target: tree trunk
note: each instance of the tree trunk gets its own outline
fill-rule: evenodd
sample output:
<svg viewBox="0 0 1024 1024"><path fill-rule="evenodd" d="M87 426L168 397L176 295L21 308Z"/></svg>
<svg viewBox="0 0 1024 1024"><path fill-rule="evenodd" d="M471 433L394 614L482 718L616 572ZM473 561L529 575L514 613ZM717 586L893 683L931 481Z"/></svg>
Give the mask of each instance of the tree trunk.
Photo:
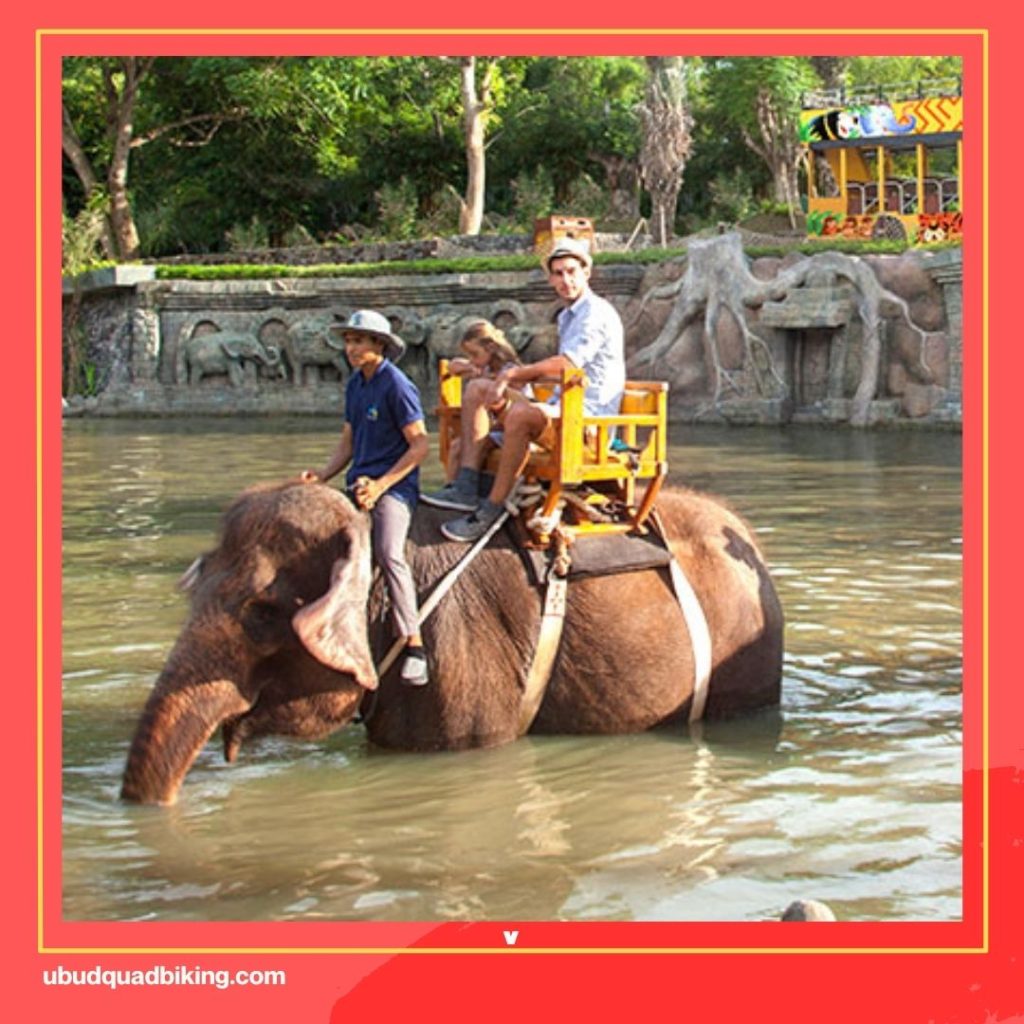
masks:
<svg viewBox="0 0 1024 1024"><path fill-rule="evenodd" d="M608 219L618 223L627 224L631 230L641 218L639 189L640 170L635 160L620 156L592 153L588 156L603 167L605 172L605 182L609 195Z"/></svg>
<svg viewBox="0 0 1024 1024"><path fill-rule="evenodd" d="M96 175L72 122L67 108L62 103L62 149L80 180L88 202L95 196L99 185ZM100 240L105 258L111 259L116 256L117 250L108 213L103 215L103 230Z"/></svg>
<svg viewBox="0 0 1024 1024"><path fill-rule="evenodd" d="M486 166L485 145L486 125L490 101L491 83L494 67L493 63L488 64L478 96L476 84L474 57L462 57L460 61L460 85L464 114L464 130L467 171L466 193L460 208L459 228L462 234L479 235L483 219Z"/></svg>
<svg viewBox="0 0 1024 1024"><path fill-rule="evenodd" d="M659 245L665 246L673 233L677 200L682 183L684 167L692 145L691 133L692 118L688 109L683 59L676 57L648 57L647 62L649 75L644 104L641 113L643 128L640 161L643 182L652 200L651 226Z"/></svg>
<svg viewBox="0 0 1024 1024"><path fill-rule="evenodd" d="M796 127L792 120L777 104L771 93L763 88L756 98L756 115L760 140L755 140L744 130L743 135L746 144L768 164L773 177L773 191L777 202L786 204L791 227L796 227L796 211L799 207L798 167L802 156Z"/></svg>
<svg viewBox="0 0 1024 1024"><path fill-rule="evenodd" d="M124 77L123 87L119 93L111 69L105 74L112 145L112 155L107 177L107 186L110 202L110 216L118 257L127 261L139 257L139 238L132 211L128 191L129 158L134 125L133 121L139 83L149 67L149 62L140 62L138 58L126 57L121 60L121 71Z"/></svg>

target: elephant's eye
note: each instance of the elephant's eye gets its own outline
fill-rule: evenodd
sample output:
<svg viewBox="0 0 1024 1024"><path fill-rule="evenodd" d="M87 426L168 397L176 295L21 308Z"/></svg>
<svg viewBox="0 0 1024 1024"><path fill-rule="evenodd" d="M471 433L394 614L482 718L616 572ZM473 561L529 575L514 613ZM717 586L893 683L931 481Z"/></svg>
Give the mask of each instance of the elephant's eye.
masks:
<svg viewBox="0 0 1024 1024"><path fill-rule="evenodd" d="M239 616L240 622L247 635L256 643L278 639L277 634L284 632L288 626L289 618L287 612L272 600L258 599L250 599L243 607Z"/></svg>

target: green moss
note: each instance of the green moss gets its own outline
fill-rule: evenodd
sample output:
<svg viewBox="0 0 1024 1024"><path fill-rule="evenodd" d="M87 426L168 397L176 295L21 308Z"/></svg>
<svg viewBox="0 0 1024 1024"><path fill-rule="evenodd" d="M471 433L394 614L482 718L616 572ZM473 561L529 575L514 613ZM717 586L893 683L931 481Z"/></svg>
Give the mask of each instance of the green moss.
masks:
<svg viewBox="0 0 1024 1024"><path fill-rule="evenodd" d="M156 278L164 280L243 280L285 278L365 278L389 275L427 275L530 271L539 269L538 260L531 253L497 256L480 256L451 259L430 259L354 264L323 264L304 266L275 264L156 265ZM857 240L831 238L827 240L801 242L795 245L758 246L745 249L749 257L781 256L793 251L809 254L826 251L835 251L861 255L901 253L910 248L908 243L889 240ZM666 249L651 248L634 252L599 253L594 256L596 265L650 265L686 256L686 246ZM927 250L946 248L959 243L939 243L935 245L918 247Z"/></svg>

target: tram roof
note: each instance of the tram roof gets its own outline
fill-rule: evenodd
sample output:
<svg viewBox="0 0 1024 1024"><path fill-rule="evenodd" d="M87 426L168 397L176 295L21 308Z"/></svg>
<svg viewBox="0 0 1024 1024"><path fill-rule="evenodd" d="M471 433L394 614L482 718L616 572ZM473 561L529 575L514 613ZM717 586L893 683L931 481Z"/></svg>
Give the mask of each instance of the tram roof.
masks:
<svg viewBox="0 0 1024 1024"><path fill-rule="evenodd" d="M841 148L852 148L865 149L881 147L888 149L913 149L919 144L937 147L954 145L962 138L962 132L920 133L901 135L881 135L850 139L815 141L808 144L810 149L818 151Z"/></svg>

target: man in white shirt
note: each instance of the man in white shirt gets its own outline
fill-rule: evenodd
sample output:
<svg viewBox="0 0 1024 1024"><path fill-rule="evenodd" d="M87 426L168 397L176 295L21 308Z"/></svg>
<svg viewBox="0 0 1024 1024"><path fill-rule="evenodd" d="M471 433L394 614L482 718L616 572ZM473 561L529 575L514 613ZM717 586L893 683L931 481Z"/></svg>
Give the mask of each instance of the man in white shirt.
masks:
<svg viewBox="0 0 1024 1024"><path fill-rule="evenodd" d="M549 448L555 440L551 420L559 414L558 404L532 402L508 387L558 375L566 368L581 368L589 381L583 402L586 415L610 415L618 413L625 382L624 340L621 319L612 305L589 288L593 260L587 247L576 239L564 238L556 242L545 263L549 281L566 306L558 316L559 353L532 364L507 366L494 381L479 380L469 383L462 400L462 462L456 479L438 491L420 495L425 503L467 513L441 526L442 533L451 540L471 542L482 536L498 516L528 458L533 442ZM482 502L478 496L480 470L496 429L503 433L500 462L491 491Z"/></svg>

